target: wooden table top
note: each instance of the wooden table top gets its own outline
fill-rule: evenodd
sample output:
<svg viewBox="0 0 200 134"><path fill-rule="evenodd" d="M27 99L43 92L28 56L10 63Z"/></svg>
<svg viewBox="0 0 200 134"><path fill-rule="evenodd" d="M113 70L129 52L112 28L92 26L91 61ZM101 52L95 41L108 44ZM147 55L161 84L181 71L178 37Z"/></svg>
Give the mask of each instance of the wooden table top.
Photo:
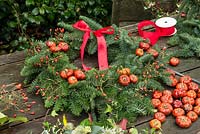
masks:
<svg viewBox="0 0 200 134"><path fill-rule="evenodd" d="M42 129L42 124L45 120L50 122L54 122L58 119L56 118L61 118L63 114L61 113L60 112L59 116L54 118L50 116L48 116L50 113L48 109L44 108L44 106L41 97L33 94L29 94L29 99L31 100L35 100L37 103L34 105L32 109L34 110L36 114L34 115L26 115L30 121L26 123L13 123L8 125L10 126L2 128L0 128L0 134L28 134L26 133L38 134L42 132L43 128ZM24 52L16 52L14 53L0 56L0 85L4 84L17 83L22 82L24 78L20 76L20 71L22 68L24 64L25 55ZM176 125L175 124L175 120L172 116L168 116L166 121L162 126L162 133L165 134L187 134L185 133L191 134L195 134L200 133L200 118L195 122L194 122L190 128L186 129L182 129ZM181 59L181 63L176 67L171 67L172 69L181 73L190 75L193 78L199 81L200 81L200 59L192 58L188 58L190 59ZM138 129L149 128L149 120L153 119L152 115L147 117L140 117L136 120L135 125ZM68 119L68 121L70 121L76 124L82 120L86 117L88 116L84 115L80 117L75 117L70 114L66 113L65 113ZM166 45L167 38L161 38L158 43L159 44L157 45L169 47ZM13 115L12 111L9 111L8 115ZM91 59L87 59L89 60L84 62L90 62ZM172 49L173 52L173 48L168 48ZM76 61L77 63L80 61Z"/></svg>

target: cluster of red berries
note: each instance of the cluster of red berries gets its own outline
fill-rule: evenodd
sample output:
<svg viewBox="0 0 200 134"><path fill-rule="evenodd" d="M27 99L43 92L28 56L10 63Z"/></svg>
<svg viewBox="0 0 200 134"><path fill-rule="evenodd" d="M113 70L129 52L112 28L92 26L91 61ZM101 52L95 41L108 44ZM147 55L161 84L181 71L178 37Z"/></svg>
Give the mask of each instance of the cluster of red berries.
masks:
<svg viewBox="0 0 200 134"><path fill-rule="evenodd" d="M23 89L23 87L21 83L20 83L15 86L18 91L20 91L21 96L22 95L25 106L26 107L22 106L20 107L19 112L24 113L29 113L31 115L35 115L35 112L33 111L31 111L32 106L37 103L35 102L37 101L33 101L29 102L29 99L27 95ZM16 117L16 114L14 114L13 117Z"/></svg>
<svg viewBox="0 0 200 134"><path fill-rule="evenodd" d="M145 51L150 54L153 55L154 58L158 57L159 54L158 51L154 50L156 49L151 48L150 44L145 42L140 42L139 44L139 48L136 49L135 54L138 56L143 56L144 55L144 51Z"/></svg>
<svg viewBox="0 0 200 134"><path fill-rule="evenodd" d="M59 42L57 46L56 43L53 41L49 41L49 39L46 43L46 44L49 48L51 52L55 52L64 51L65 52L69 50L69 45L65 42Z"/></svg>
<svg viewBox="0 0 200 134"><path fill-rule="evenodd" d="M64 35L65 29L63 28L56 28L54 29L50 29L50 34L52 34L52 36L53 36L57 39L62 39Z"/></svg>
<svg viewBox="0 0 200 134"><path fill-rule="evenodd" d="M130 71L130 69L128 68L124 68L122 69L117 71L120 75L118 80L119 84L121 84L123 86L127 86L131 83L135 84L136 83L138 82L138 78L135 74L131 74Z"/></svg>
<svg viewBox="0 0 200 134"><path fill-rule="evenodd" d="M46 94L47 90L44 88L39 87L41 86L35 86L36 92L35 94L38 95L40 94L42 97L46 96ZM59 97L59 95L52 95L48 97L47 100L49 100L53 99L54 101L58 99Z"/></svg>
<svg viewBox="0 0 200 134"><path fill-rule="evenodd" d="M35 101L29 101L29 98L21 83L16 84L12 83L14 84L4 85L3 85L0 87L1 91L0 93L1 107L3 111L6 111L11 110L17 112L33 115L35 114L35 112L31 110L32 106L37 102ZM14 118L17 117L17 113L14 113L13 116Z"/></svg>
<svg viewBox="0 0 200 134"><path fill-rule="evenodd" d="M74 84L78 82L78 80L84 80L86 77L85 73L81 70L77 69L74 69L76 70L65 68L67 69L62 70L60 73L61 78L66 79L67 80L69 84Z"/></svg>

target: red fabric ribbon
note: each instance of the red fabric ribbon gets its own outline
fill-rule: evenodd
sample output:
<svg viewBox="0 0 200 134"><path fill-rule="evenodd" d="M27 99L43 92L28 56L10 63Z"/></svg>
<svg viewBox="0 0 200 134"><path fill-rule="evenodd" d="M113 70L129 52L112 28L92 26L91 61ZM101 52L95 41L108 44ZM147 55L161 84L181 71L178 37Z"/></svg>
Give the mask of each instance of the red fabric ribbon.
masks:
<svg viewBox="0 0 200 134"><path fill-rule="evenodd" d="M82 31L85 32L83 36L83 40L82 44L80 48L80 52L82 64L83 69L86 70L86 71L91 69L91 68L86 66L83 61L84 57L84 52L87 42L90 37L90 32L93 32L97 39L98 49L98 61L99 69L101 70L108 69L109 65L108 67L107 51L107 48L106 41L103 35L104 34L112 34L114 33L114 29L110 26L109 27L105 27L95 31L91 30L87 23L82 20L81 20L72 25L74 26L73 27Z"/></svg>
<svg viewBox="0 0 200 134"><path fill-rule="evenodd" d="M126 130L127 129L127 125L128 121L126 118L124 118L120 121L119 125L121 129L122 127L122 130Z"/></svg>
<svg viewBox="0 0 200 134"><path fill-rule="evenodd" d="M162 36L168 36L172 35L175 31L175 27L163 28L159 27L153 22L149 20L145 20L141 22L138 25L138 29L139 35L145 39L149 39L151 45L155 45L158 39ZM141 29L147 26L152 26L156 29L155 30L154 32L145 31Z"/></svg>

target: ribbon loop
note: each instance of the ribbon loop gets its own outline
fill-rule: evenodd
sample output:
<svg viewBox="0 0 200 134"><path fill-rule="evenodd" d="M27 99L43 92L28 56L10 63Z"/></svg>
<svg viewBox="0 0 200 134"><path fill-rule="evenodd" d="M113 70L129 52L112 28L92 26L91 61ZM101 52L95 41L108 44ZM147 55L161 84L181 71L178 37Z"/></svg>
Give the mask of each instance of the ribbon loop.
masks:
<svg viewBox="0 0 200 134"><path fill-rule="evenodd" d="M145 39L149 39L150 40L150 44L154 45L157 41L159 39L160 31L158 27L156 26L154 22L147 20L145 20L141 22L138 24L138 31L140 36L141 36ZM150 32L142 30L142 28L147 27L145 26L150 26L150 25L154 27L155 28L155 32Z"/></svg>
<svg viewBox="0 0 200 134"><path fill-rule="evenodd" d="M74 24L73 23L73 27L82 31L89 32L91 31L90 27L86 24L88 23L86 23L82 20L79 21Z"/></svg>
<svg viewBox="0 0 200 134"><path fill-rule="evenodd" d="M98 59L99 69L101 70L108 69L109 65L108 67L107 50L107 48L106 41L103 35L104 34L112 34L114 33L114 29L111 26L102 28L98 30L94 31L92 31L88 25L82 20L81 20L77 22L72 26L75 28L85 32L83 36L83 41L81 46L80 49L81 58L82 64L83 69L86 70L86 71L92 69L88 67L83 63L84 56L84 52L87 42L90 37L90 32L93 32L97 39L98 49Z"/></svg>
<svg viewBox="0 0 200 134"><path fill-rule="evenodd" d="M80 49L81 60L83 69L86 71L90 70L91 68L86 66L83 61L84 57L84 52L87 42L90 37L91 28L90 30L90 27L83 21L81 20L79 21L74 24L73 23L73 27L80 30L85 32L83 36L83 41L81 46Z"/></svg>
<svg viewBox="0 0 200 134"><path fill-rule="evenodd" d="M114 28L110 26L106 27L100 29L93 32L95 35L96 36L102 36L102 34L114 34Z"/></svg>

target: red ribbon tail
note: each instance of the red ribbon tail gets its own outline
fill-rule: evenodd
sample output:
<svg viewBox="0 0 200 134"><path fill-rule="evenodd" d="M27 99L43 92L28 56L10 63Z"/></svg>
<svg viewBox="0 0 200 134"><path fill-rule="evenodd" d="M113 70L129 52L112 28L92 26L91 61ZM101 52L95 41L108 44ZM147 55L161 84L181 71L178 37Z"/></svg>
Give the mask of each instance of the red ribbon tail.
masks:
<svg viewBox="0 0 200 134"><path fill-rule="evenodd" d="M159 34L153 33L153 34L150 33L145 35L146 36L145 40L146 38L150 40L150 43L152 46L155 45L159 38L160 37Z"/></svg>
<svg viewBox="0 0 200 134"><path fill-rule="evenodd" d="M88 119L91 124L93 121L92 114L90 113L88 113Z"/></svg>
<svg viewBox="0 0 200 134"><path fill-rule="evenodd" d="M98 50L98 62L99 68L100 70L104 70L109 68L108 64L107 53L107 49L106 42L104 36L97 36Z"/></svg>
<svg viewBox="0 0 200 134"><path fill-rule="evenodd" d="M122 128L122 130L126 130L128 128L126 127L128 120L124 118L123 118L119 124L120 128Z"/></svg>

